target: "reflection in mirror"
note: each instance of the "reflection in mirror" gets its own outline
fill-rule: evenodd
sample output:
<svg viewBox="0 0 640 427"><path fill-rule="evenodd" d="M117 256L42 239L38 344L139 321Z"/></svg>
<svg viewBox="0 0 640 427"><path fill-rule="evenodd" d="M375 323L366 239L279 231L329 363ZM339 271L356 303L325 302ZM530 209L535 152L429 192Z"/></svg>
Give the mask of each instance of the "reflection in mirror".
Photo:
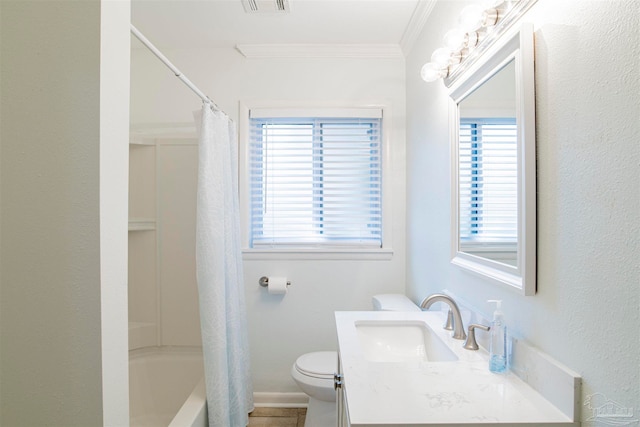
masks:
<svg viewBox="0 0 640 427"><path fill-rule="evenodd" d="M513 266L517 266L517 228L518 222L517 187L517 145L515 75L515 63L512 59L507 65L491 77L459 103L459 154L458 159L459 205L459 251Z"/></svg>

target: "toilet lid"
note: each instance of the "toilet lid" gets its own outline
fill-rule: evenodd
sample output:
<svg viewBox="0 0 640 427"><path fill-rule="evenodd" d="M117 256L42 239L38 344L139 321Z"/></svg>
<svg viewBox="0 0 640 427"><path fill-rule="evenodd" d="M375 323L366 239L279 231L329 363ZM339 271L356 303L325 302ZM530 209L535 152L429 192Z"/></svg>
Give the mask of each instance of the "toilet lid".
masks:
<svg viewBox="0 0 640 427"><path fill-rule="evenodd" d="M325 351L321 352L316 352L304 354L297 359L295 365L297 370L304 375L320 378L332 378L337 369L337 352L333 351Z"/></svg>

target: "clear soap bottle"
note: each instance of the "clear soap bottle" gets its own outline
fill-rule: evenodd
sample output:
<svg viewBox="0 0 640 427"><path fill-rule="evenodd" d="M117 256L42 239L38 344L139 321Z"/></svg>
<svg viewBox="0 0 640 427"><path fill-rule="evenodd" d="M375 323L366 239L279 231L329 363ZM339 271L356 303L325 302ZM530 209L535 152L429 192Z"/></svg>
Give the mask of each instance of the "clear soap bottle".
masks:
<svg viewBox="0 0 640 427"><path fill-rule="evenodd" d="M496 309L493 314L493 318L490 331L491 338L490 345L490 352L489 371L496 373L504 373L507 369L507 333L504 319L504 315L501 310L501 300L489 300L487 302L496 303Z"/></svg>

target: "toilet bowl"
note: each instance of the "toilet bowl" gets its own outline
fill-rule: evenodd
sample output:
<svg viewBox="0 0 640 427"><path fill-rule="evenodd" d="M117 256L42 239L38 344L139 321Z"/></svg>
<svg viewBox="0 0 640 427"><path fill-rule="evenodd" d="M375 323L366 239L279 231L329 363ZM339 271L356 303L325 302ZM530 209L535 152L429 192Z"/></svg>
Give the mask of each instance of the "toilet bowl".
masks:
<svg viewBox="0 0 640 427"><path fill-rule="evenodd" d="M319 351L301 355L292 366L291 376L303 392L309 396L309 402L305 427L316 427L335 426L335 409L336 393L334 387L334 375L337 370L338 357L336 351ZM372 297L373 310L378 311L420 311L420 308L404 295L398 294L382 294Z"/></svg>
<svg viewBox="0 0 640 427"><path fill-rule="evenodd" d="M337 352L333 351L321 351L304 354L298 358L292 367L291 371L291 375L303 392L309 396L322 401L333 402L336 400L336 395L333 382L337 364Z"/></svg>
<svg viewBox="0 0 640 427"><path fill-rule="evenodd" d="M337 425L336 394L334 387L334 374L337 369L337 351L320 351L301 355L292 366L291 375L299 387L309 397L305 419L305 427L333 427Z"/></svg>

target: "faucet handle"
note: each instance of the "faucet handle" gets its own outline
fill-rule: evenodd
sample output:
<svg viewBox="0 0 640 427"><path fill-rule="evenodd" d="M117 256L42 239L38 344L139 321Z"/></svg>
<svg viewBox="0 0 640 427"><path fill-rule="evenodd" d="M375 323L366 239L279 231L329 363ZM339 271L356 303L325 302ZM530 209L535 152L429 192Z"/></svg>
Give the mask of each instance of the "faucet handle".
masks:
<svg viewBox="0 0 640 427"><path fill-rule="evenodd" d="M478 350L479 348L475 336L475 329L481 329L485 331L489 331L490 327L485 325L475 324L470 324L468 328L468 335L466 340L463 346L465 349L472 350Z"/></svg>

